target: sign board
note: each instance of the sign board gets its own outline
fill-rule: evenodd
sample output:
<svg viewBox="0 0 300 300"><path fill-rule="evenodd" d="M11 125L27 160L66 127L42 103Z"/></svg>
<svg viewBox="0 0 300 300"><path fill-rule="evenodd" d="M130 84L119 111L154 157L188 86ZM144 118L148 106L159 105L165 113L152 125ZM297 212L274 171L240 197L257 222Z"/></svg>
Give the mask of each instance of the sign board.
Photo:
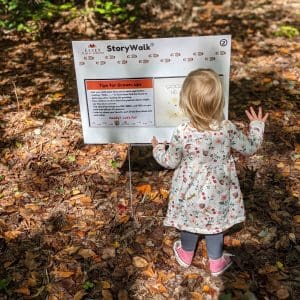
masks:
<svg viewBox="0 0 300 300"><path fill-rule="evenodd" d="M227 118L228 111L229 77L230 65L231 35L221 36L182 37L172 38L121 40L85 41L72 41L77 83L84 139L84 143L150 143L152 136L156 136L159 141L165 141L170 139L173 129L183 121L184 117L178 106L180 89L185 76L191 71L198 68L210 68L217 72L223 80L224 88L225 107L224 112Z"/></svg>

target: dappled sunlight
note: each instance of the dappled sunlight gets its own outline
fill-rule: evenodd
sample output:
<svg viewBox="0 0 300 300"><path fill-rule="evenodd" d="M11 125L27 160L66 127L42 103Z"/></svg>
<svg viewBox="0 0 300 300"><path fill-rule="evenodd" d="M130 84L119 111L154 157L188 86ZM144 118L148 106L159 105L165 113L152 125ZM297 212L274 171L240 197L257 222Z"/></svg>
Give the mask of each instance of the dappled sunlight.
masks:
<svg viewBox="0 0 300 300"><path fill-rule="evenodd" d="M147 1L136 23L112 24L101 20L94 29L95 35L87 35L88 24L83 24L85 18L70 20L61 18L50 24L33 40L30 34L8 31L0 37L1 55L0 102L0 264L0 299L7 299L137 299L193 299L197 300L270 299L299 299L299 241L300 237L299 188L300 160L299 131L299 36L288 37L280 31L282 25L297 26L296 7L293 1L217 1ZM84 145L83 139L71 45L71 40L93 40L232 34L232 46L229 109L229 117L244 133L249 129L244 111L250 106L261 107L270 113L262 148L252 157L242 157L234 152L238 174L246 208L246 221L225 233L225 250L234 254L234 264L222 276L214 278L209 274L205 241L201 238L191 267L185 270L176 263L172 247L179 234L176 230L164 227L162 223L166 213L170 185L173 172L162 168L153 160L151 147L122 144ZM130 175L129 170L128 148L130 152Z"/></svg>

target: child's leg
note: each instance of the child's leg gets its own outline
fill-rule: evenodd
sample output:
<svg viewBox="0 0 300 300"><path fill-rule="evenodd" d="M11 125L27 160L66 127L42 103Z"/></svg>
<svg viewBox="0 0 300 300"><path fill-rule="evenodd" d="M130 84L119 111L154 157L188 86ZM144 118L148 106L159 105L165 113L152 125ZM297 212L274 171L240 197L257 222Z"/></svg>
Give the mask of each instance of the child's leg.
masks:
<svg viewBox="0 0 300 300"><path fill-rule="evenodd" d="M232 256L231 255L227 253L223 253L223 233L219 233L221 234L205 235L207 250L209 258L210 271L213 276L217 276L223 273L232 263L230 256Z"/></svg>
<svg viewBox="0 0 300 300"><path fill-rule="evenodd" d="M191 264L194 254L194 250L195 250L198 239L198 234L193 233L184 231L181 231L181 240L175 241L173 248L177 262L182 266L185 267L189 267Z"/></svg>
<svg viewBox="0 0 300 300"><path fill-rule="evenodd" d="M198 234L185 231L181 231L181 245L183 250L188 251L194 251L196 247L198 239Z"/></svg>
<svg viewBox="0 0 300 300"><path fill-rule="evenodd" d="M221 233L217 234L205 235L206 245L209 258L213 259L217 259L221 257L223 253L223 233Z"/></svg>

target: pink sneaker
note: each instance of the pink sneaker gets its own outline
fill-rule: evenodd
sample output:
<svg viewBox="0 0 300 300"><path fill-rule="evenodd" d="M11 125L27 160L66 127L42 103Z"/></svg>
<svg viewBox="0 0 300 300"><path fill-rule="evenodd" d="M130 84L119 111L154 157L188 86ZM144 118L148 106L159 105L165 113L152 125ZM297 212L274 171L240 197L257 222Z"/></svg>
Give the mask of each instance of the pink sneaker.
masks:
<svg viewBox="0 0 300 300"><path fill-rule="evenodd" d="M211 274L212 276L216 276L220 275L226 271L232 264L232 262L230 256L234 256L231 254L227 253L223 253L222 257L221 257L218 259L209 259L209 262Z"/></svg>
<svg viewBox="0 0 300 300"><path fill-rule="evenodd" d="M177 261L181 266L186 268L190 266L194 255L194 251L186 251L182 249L180 240L174 242L173 248L175 255L175 257Z"/></svg>

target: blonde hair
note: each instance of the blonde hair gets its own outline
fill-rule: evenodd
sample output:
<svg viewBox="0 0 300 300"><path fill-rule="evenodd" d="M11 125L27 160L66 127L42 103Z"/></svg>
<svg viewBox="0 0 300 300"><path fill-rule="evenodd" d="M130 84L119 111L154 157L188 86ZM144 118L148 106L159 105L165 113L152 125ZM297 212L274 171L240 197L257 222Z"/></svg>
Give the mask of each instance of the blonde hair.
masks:
<svg viewBox="0 0 300 300"><path fill-rule="evenodd" d="M214 121L221 122L224 118L223 112L224 104L222 83L217 73L209 69L198 69L189 73L185 79L181 88L179 105L180 107L190 120L192 126L199 130L211 130L210 124Z"/></svg>

